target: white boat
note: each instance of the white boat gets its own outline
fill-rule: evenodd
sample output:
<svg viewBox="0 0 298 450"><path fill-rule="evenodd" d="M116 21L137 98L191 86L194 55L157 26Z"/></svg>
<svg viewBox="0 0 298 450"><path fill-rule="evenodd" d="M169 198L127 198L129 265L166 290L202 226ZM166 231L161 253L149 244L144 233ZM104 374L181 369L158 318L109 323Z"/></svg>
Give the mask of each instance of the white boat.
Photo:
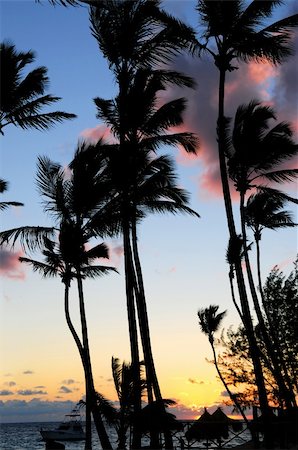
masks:
<svg viewBox="0 0 298 450"><path fill-rule="evenodd" d="M76 408L69 414L65 415L65 420L56 428L52 430L45 430L41 429L40 432L44 441L77 441L85 439L85 433L82 426L80 414Z"/></svg>

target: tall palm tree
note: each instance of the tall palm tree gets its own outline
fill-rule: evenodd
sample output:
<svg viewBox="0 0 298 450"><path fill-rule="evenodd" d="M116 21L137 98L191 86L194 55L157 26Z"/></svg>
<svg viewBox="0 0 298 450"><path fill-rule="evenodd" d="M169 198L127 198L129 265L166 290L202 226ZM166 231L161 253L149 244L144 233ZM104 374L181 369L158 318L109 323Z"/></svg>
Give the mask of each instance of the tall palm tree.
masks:
<svg viewBox="0 0 298 450"><path fill-rule="evenodd" d="M226 141L225 136L225 84L227 72L235 70L237 62L253 60L259 62L266 60L274 64L278 64L291 54L289 43L291 38L291 28L297 25L298 19L297 14L281 20L270 25L265 25L265 20L269 19L275 7L282 3L278 0L268 1L253 1L247 6L241 0L232 0L228 2L221 0L198 0L197 9L203 29L203 41L198 42L199 51L205 50L212 58L219 72L218 113L217 127L218 143L218 151L221 177L229 234L232 239L236 239L237 235L233 214L225 156ZM260 405L265 418L269 415L269 411L264 380L248 302L240 259L235 266L238 287L242 311L249 342L259 394ZM267 423L266 440L270 439L269 434L269 426Z"/></svg>
<svg viewBox="0 0 298 450"><path fill-rule="evenodd" d="M7 201L3 202L0 202L0 211L2 211L10 207L11 206L24 206L24 204L19 202L11 201ZM8 188L8 182L2 179L0 179L0 194L4 193Z"/></svg>
<svg viewBox="0 0 298 450"><path fill-rule="evenodd" d="M275 352L267 332L254 283L247 247L245 219L245 200L246 192L252 188L259 187L258 180L272 180L276 182L291 181L298 175L298 169L278 169L279 164L292 158L298 153L298 147L292 139L293 132L286 122L279 123L270 129L268 121L276 118L272 108L262 105L256 101L252 101L247 105L241 105L236 112L233 131L229 137L227 124L225 129L226 139L226 155L228 159L229 174L234 183L236 188L240 195L240 211L244 250L244 255L250 288L260 327L274 367L276 380L284 396L287 407L291 407L291 402L280 373L280 365L275 356ZM270 196L278 198L278 191L273 190ZM280 199L290 198L285 194L279 193ZM263 188L269 193L271 189L265 186Z"/></svg>
<svg viewBox="0 0 298 450"><path fill-rule="evenodd" d="M237 395L233 394L230 390L225 380L222 375L217 363L217 359L214 342L214 334L218 331L220 326L223 319L227 312L225 311L218 313L219 306L215 305L210 305L208 308L200 309L197 314L199 319L199 325L202 332L207 336L211 346L213 354L214 360L214 364L216 368L218 375L230 397L232 401L235 405L241 414L247 425L249 425L246 417L242 408L237 399Z"/></svg>
<svg viewBox="0 0 298 450"><path fill-rule="evenodd" d="M40 130L44 130L49 128L56 123L75 118L75 114L59 111L44 113L41 112L43 108L56 102L61 99L45 93L49 83L46 67L38 67L25 75L24 72L29 64L33 63L35 59L35 55L33 51L23 52L19 52L11 42L2 42L0 46L0 77L1 95L0 118L0 133L4 135L3 128L9 125L21 127L22 129L33 128Z"/></svg>
<svg viewBox="0 0 298 450"><path fill-rule="evenodd" d="M113 176L118 186L117 190L122 193L124 214L128 214L127 219L129 223L126 229L123 223L124 248L132 254L133 258L130 262L130 269L132 273L133 280L145 362L149 402L153 400L151 390L152 386L156 399L162 402L162 398L155 371L151 347L144 287L137 243L137 223L139 215L143 216L146 210L155 211L177 211L192 212L187 206L188 197L175 186L172 165L168 158L163 157L150 160L150 153L154 152L163 144L173 145L180 144L187 150L194 152L198 142L194 135L190 133L169 133L168 129L172 126L181 124L185 102L183 98L174 100L158 107L157 102L157 92L165 89L167 83L172 82L192 86L192 81L179 73L161 70L151 71L147 69L139 69L135 74L134 78L127 91L124 123L126 132L124 148L119 148L114 165L114 170L117 175ZM105 120L110 126L120 141L121 124L119 116L120 100L120 95L114 100L94 99L98 109L98 117ZM133 248L129 251L130 239Z"/></svg>

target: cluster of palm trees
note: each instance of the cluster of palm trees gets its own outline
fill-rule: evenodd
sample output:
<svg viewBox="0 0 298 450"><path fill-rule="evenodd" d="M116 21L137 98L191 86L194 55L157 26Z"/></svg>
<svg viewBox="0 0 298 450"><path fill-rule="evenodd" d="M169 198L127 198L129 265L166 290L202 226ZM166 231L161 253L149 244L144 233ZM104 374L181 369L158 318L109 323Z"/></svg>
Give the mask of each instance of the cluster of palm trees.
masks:
<svg viewBox="0 0 298 450"><path fill-rule="evenodd" d="M280 164L296 155L297 149L289 123L279 123L270 129L269 121L275 119L274 110L255 100L237 109L232 132L229 119L225 115L225 83L227 74L237 68L235 64L252 60L280 64L290 53L291 29L298 24L297 14L262 28L264 19L268 19L279 1L252 1L247 7L241 0L223 1L198 0L197 11L204 31L199 41L193 30L164 11L159 0L51 0L62 5L89 4L91 31L108 63L118 88L117 97L110 99L94 98L97 116L109 126L114 139L113 144L100 140L94 145L80 143L67 171L46 157L38 159L37 184L44 201L44 209L54 218L54 226L46 228L31 226L1 232L2 243L21 241L25 249L41 250L43 261L20 258L45 276L60 276L65 289L65 312L67 323L79 351L85 375L86 393L86 448L91 448L91 413L94 419L102 447L112 449L96 399L89 348L83 288L84 279L113 271L113 267L93 265L97 258L108 258L107 247L96 240L121 235L123 240L125 283L131 352L134 422L132 448L141 448L141 433L136 423L142 407L139 334L145 367L147 400L163 411L165 407L155 368L151 344L144 283L138 247L138 226L149 212L181 212L199 216L188 205L188 194L177 185L173 162L169 156L158 156L157 151L162 145L181 146L188 152L196 153L199 143L197 137L189 132L171 132L171 128L182 124L187 100L180 98L160 104L159 93L172 84L195 89L195 82L185 75L169 69L168 65L178 52L186 51L195 56L211 55L219 74L217 136L220 171L230 241L228 257L232 295L247 336L264 424L266 441L269 445L270 410L262 367L261 354L256 337L249 299L251 295L259 326L272 364L272 373L277 383L284 406L288 408L296 407L294 391L288 381L282 354L277 350L273 327L266 324L251 269L247 236L247 225L254 231L258 255L258 277L262 302L259 242L263 227L295 226L290 215L283 210L285 202L296 200L264 184L264 180L279 182L292 181L298 173L293 169L277 169ZM74 117L65 113L39 114L39 108L59 99L51 96L43 96L46 79L46 70L40 67L27 82L20 83L20 70L34 58L32 54L17 53L13 45L4 44L1 49L9 69L8 77L4 79L13 94L1 112L1 129L10 123L26 128L30 125L43 130L54 122ZM214 350L214 335L224 314L217 315L218 306L199 311L200 323ZM73 279L78 285L81 324L81 334L76 330L72 322L68 303L70 286ZM239 192L241 236L238 234L232 207L229 178ZM164 429L166 448L172 448L171 433ZM151 447L158 448L158 436L151 432ZM248 278L248 285L245 281L242 261L244 257ZM230 396L242 412L235 395ZM256 192L247 199L247 195L252 189ZM264 217L258 211L268 212ZM268 213L272 217L268 226ZM234 285L236 279L238 298Z"/></svg>

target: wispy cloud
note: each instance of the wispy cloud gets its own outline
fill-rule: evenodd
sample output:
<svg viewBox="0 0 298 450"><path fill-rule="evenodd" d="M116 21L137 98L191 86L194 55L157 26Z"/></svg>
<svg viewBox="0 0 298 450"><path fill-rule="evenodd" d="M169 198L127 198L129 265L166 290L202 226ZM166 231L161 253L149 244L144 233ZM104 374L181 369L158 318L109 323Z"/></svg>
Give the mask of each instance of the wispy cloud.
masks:
<svg viewBox="0 0 298 450"><path fill-rule="evenodd" d="M194 384L202 385L205 384L204 381L192 378L189 378L188 381L189 383Z"/></svg>
<svg viewBox="0 0 298 450"><path fill-rule="evenodd" d="M13 391L5 389L1 390L0 391L0 396L8 396L13 394Z"/></svg>
<svg viewBox="0 0 298 450"><path fill-rule="evenodd" d="M67 385L71 385L76 383L77 382L73 379L66 379L62 381L62 384Z"/></svg>
<svg viewBox="0 0 298 450"><path fill-rule="evenodd" d="M12 381L8 381L10 382L5 382L4 384L10 387L16 386L16 382Z"/></svg>
<svg viewBox="0 0 298 450"><path fill-rule="evenodd" d="M68 394L74 392L66 386L65 387L64 385L60 387L59 392L59 393L64 394Z"/></svg>
<svg viewBox="0 0 298 450"><path fill-rule="evenodd" d="M46 391L38 390L24 389L26 390L18 390L17 393L19 395L25 396L40 395L46 395L47 393Z"/></svg>

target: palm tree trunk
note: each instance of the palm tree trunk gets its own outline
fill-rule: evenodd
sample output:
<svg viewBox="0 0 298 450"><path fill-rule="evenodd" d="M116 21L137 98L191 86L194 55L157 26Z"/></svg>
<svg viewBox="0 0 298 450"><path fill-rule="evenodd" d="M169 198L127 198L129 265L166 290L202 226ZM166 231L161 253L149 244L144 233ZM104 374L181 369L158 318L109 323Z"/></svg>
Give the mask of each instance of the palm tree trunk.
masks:
<svg viewBox="0 0 298 450"><path fill-rule="evenodd" d="M147 380L148 398L148 402L152 401L152 391L151 384L153 387L155 398L160 404L161 408L166 412L159 384L154 363L150 336L149 323L147 311L145 292L142 271L139 255L137 240L136 220L135 217L132 221L132 237L133 255L136 272L139 295L137 297L137 305L139 322L146 369ZM165 449L173 449L173 442L171 432L165 432ZM155 449L159 441L156 436L152 434L150 439L155 443L151 442L151 447Z"/></svg>
<svg viewBox="0 0 298 450"><path fill-rule="evenodd" d="M155 371L151 347L148 318L143 280L141 266L138 252L136 226L135 219L132 219L131 229L133 257L136 272L138 296L136 300L141 339L144 356L146 375L146 383L148 398L148 403L152 403L153 399L152 386L154 386L155 395L156 399L160 399L161 395ZM155 377L155 384L153 380Z"/></svg>
<svg viewBox="0 0 298 450"><path fill-rule="evenodd" d="M86 403L86 409L85 414L86 414L85 437L85 450L89 450L92 449L92 442L91 419L91 411L89 405L89 399L87 402L87 394L89 391L88 384L86 363L85 359L85 355L83 347L78 335L77 334L70 317L69 308L69 280L64 283L65 287L65 299L64 304L66 321L77 347L80 354L81 359L84 370L85 378Z"/></svg>
<svg viewBox="0 0 298 450"><path fill-rule="evenodd" d="M270 413L261 362L259 351L254 333L253 325L249 307L240 257L235 262L235 269L239 295L244 322L249 344L259 396L260 407L265 421L266 437L266 441L270 441L269 427L270 429L269 418ZM219 95L218 118L217 124L218 144L219 162L225 208L230 238L236 240L237 236L234 220L228 178L225 156L224 139L225 122L224 109L225 79L225 73L226 69L220 66L219 70L220 74L219 81Z"/></svg>
<svg viewBox="0 0 298 450"><path fill-rule="evenodd" d="M273 345L274 341L269 337L262 312L260 306L254 283L250 262L248 254L247 243L244 206L245 198L245 193L241 191L240 194L240 212L243 241L244 255L250 289L259 325L264 342L268 352L268 355L272 364L270 368L278 386L280 392L280 396L284 401L287 408L291 408L292 404L291 403L290 394L284 381L280 368L280 364Z"/></svg>
<svg viewBox="0 0 298 450"><path fill-rule="evenodd" d="M221 373L217 363L217 359L214 344L214 338L209 336L209 341L211 345L213 353L214 361L215 366L219 377L230 397L230 398L242 416L248 428L250 430L250 426L245 414L235 395L230 391L229 387L226 382Z"/></svg>
<svg viewBox="0 0 298 450"><path fill-rule="evenodd" d="M140 368L137 327L135 305L135 296L139 295L136 289L136 283L134 280L135 276L130 239L130 227L128 219L126 217L126 212L124 211L122 222L123 228L123 241L124 251L125 273L126 292L128 317L131 355L134 385L134 412L135 418L140 413L141 407L141 391ZM141 434L135 425L133 428L133 435L132 448L137 449L141 447Z"/></svg>
<svg viewBox="0 0 298 450"><path fill-rule="evenodd" d="M233 303L235 307L242 322L243 324L243 318L242 313L236 300L234 287L233 280L234 276L233 274L233 270L234 269L230 268L229 276L230 286L232 298Z"/></svg>
<svg viewBox="0 0 298 450"><path fill-rule="evenodd" d="M83 290L82 279L80 274L80 270L77 266L76 270L77 274L78 293L79 295L80 312L82 335L83 347L86 366L86 370L87 382L88 390L86 394L86 405L90 407L92 412L93 417L96 428L101 445L104 450L113 450L101 416L96 403L96 399L91 363L89 345L88 339L87 324L85 310Z"/></svg>

